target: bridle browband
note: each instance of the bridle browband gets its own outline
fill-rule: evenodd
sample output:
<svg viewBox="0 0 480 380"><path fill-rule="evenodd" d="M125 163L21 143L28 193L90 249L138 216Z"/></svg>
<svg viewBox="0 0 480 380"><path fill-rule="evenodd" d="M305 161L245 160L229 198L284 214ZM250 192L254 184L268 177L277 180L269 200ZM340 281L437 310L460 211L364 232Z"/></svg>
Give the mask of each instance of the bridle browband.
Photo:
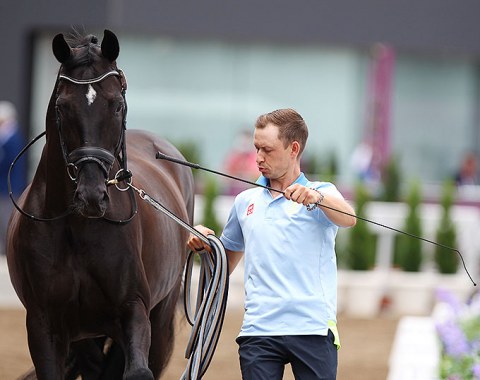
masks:
<svg viewBox="0 0 480 380"><path fill-rule="evenodd" d="M91 79L77 79L61 74L58 77L58 79L64 79L72 83L81 85L82 84L92 84L97 83L102 81L106 78L113 75L121 77L123 76L123 72L120 70L112 70L98 77ZM124 86L122 82L122 89L123 87Z"/></svg>
<svg viewBox="0 0 480 380"><path fill-rule="evenodd" d="M65 80L71 83L81 85L98 83L111 76L117 76L120 81L122 89L121 91L124 102L122 128L118 143L113 154L104 148L98 147L82 147L74 149L72 152L68 153L64 139L61 130L61 122L59 112L55 104L56 124L63 156L65 161L67 174L72 181L76 183L78 170L79 165L88 161L97 163L105 174L107 186L109 186L108 176L116 159L120 165L120 170L116 173L115 178L130 178L131 174L127 168L126 141L126 119L127 109L126 96L127 82L122 70L118 69L112 70L95 78L89 79L77 79L61 74L58 75L55 87L56 91L56 98L58 98L58 85L60 80ZM32 220L46 222L60 219L70 214L72 210L67 210L66 212L58 216L50 218L44 218L35 216L24 211L17 203L14 198L11 188L11 173L16 163L30 147L42 137L46 135L44 131L23 148L11 164L9 170L7 179L9 195L14 206L21 214ZM116 224L125 224L129 222L134 218L138 211L135 195L129 187L122 189L117 186L115 187L122 191L128 190L133 203L133 209L131 214L126 220L112 220L104 216L102 218L109 222Z"/></svg>

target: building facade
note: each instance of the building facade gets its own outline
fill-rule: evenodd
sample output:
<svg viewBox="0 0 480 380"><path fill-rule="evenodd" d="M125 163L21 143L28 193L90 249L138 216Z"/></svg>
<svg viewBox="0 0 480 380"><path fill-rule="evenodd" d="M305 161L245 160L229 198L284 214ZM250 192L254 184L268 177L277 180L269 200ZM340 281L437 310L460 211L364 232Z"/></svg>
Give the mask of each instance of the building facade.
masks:
<svg viewBox="0 0 480 380"><path fill-rule="evenodd" d="M0 99L14 101L20 112L22 125L31 137L43 130L47 102L52 91L58 65L51 52L51 40L57 32L68 33L73 26L101 36L106 27L119 36L121 51L117 64L125 71L129 84L127 98L129 106L128 127L152 130L178 144L191 141L198 144L203 164L218 169L231 148L238 132L252 126L257 115L281 107L295 107L306 119L311 134L306 154L322 161L336 157L341 182L351 183L358 174L354 153L362 143L367 142L377 114L384 119L379 125L389 126L385 144L389 153L397 158L406 177L436 183L453 174L466 152L480 150L480 42L479 3L473 0L462 2L432 0L395 2L342 0L333 2L314 0L295 2L280 0L229 2L216 0L194 1L154 1L130 2L123 0L83 1L8 1L0 3L1 43L5 53L0 61ZM388 108L376 114L372 86L372 57L378 46L387 46L393 53L388 93L383 93L380 99L388 98Z"/></svg>

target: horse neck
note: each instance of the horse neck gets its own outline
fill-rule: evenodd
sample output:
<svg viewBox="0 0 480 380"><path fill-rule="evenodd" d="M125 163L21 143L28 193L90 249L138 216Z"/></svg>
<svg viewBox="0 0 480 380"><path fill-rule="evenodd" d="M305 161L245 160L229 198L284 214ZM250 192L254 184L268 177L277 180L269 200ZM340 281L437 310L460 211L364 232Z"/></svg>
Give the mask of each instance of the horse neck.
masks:
<svg viewBox="0 0 480 380"><path fill-rule="evenodd" d="M56 124L55 105L55 99L53 93L47 110L46 125L47 138L34 179L34 185L37 180L45 190L45 200L47 209L51 210L56 208L64 210L66 206L71 203L72 191L72 180L67 176L66 166L60 143L59 135Z"/></svg>

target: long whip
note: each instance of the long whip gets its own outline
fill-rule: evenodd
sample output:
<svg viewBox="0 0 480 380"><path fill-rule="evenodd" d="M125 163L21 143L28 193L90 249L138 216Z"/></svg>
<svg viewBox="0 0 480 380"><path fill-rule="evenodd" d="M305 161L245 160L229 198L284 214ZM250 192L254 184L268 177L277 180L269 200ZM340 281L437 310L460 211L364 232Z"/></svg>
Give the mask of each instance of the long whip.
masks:
<svg viewBox="0 0 480 380"><path fill-rule="evenodd" d="M470 274L467 268L463 257L461 253L458 249L445 245L423 237L386 225L375 221L328 206L320 204L320 207L326 208L358 219L393 231L437 246L457 253L461 260L464 269L470 280L475 287L477 285ZM162 159L196 169L205 171L255 186L264 188L270 191L274 191L285 195L285 192L280 190L241 178L207 168L194 163L193 163L170 156L158 151L156 154L156 159Z"/></svg>

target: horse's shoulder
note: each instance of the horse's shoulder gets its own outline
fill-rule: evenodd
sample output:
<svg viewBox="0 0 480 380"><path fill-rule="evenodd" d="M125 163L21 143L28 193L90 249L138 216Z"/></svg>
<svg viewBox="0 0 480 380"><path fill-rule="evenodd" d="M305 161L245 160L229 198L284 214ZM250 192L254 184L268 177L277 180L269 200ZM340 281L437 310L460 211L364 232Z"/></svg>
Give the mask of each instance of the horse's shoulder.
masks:
<svg viewBox="0 0 480 380"><path fill-rule="evenodd" d="M144 130L138 129L128 129L127 132L127 137L134 140L143 140L160 139L160 137L152 132Z"/></svg>
<svg viewBox="0 0 480 380"><path fill-rule="evenodd" d="M156 151L161 150L165 150L169 152L175 151L176 149L170 142L163 138L152 132L147 131L143 130L127 130L127 142L129 149L139 149L143 151L147 150L152 146Z"/></svg>

